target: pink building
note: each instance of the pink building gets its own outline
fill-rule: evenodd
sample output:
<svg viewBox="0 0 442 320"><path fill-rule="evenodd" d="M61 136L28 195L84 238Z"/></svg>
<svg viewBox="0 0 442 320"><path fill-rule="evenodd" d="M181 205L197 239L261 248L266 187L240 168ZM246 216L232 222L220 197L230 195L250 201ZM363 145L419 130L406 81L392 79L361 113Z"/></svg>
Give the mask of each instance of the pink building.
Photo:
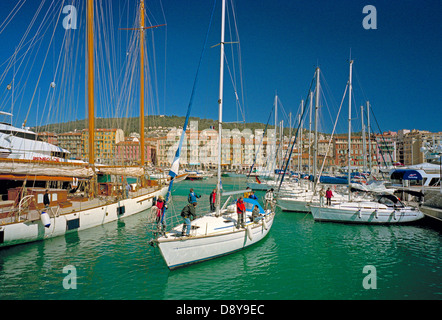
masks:
<svg viewBox="0 0 442 320"><path fill-rule="evenodd" d="M128 140L117 143L116 148L116 162L128 165L138 164L140 160L140 143L137 138L132 140ZM152 160L156 151L149 145L145 145L145 158L146 164L152 164Z"/></svg>

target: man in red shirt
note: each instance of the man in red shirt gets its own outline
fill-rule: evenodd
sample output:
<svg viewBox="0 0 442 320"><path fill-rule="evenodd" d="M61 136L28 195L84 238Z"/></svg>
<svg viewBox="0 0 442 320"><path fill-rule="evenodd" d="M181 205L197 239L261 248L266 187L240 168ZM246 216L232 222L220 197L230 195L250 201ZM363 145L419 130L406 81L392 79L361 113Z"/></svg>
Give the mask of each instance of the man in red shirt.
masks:
<svg viewBox="0 0 442 320"><path fill-rule="evenodd" d="M241 227L245 228L244 217L244 215L246 210L245 205L243 201L243 197L241 195L237 201L237 216L238 214L236 229L237 227L237 229Z"/></svg>
<svg viewBox="0 0 442 320"><path fill-rule="evenodd" d="M333 196L333 194L331 190L330 189L329 187L326 192L327 205L331 205L331 199Z"/></svg>

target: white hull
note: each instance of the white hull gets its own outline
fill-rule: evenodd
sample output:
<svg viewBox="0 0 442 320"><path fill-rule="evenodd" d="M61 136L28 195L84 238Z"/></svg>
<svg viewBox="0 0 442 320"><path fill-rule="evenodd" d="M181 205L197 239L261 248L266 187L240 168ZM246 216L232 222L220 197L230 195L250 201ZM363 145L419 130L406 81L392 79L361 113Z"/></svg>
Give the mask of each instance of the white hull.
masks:
<svg viewBox="0 0 442 320"><path fill-rule="evenodd" d="M306 212L310 212L310 206L311 202L306 200L300 200L282 199L278 199L277 201L277 205L284 211Z"/></svg>
<svg viewBox="0 0 442 320"><path fill-rule="evenodd" d="M178 237L169 233L167 238L162 237L157 240L158 246L167 265L170 270L215 258L232 253L247 247L256 243L263 239L269 232L273 223L274 213L268 213L265 217L265 223L260 222L256 224L249 222L245 228L235 229L236 220L223 217L207 216L192 221L192 226L199 226L200 232L195 233L189 237ZM212 230L205 231L205 226L211 224ZM174 229L177 233L181 231L180 226ZM251 235L248 233L247 228L250 228Z"/></svg>
<svg viewBox="0 0 442 320"><path fill-rule="evenodd" d="M378 224L389 224L404 223L416 221L424 217L423 213L419 210L408 207L395 209L381 204L366 202L351 202L343 204L338 204L330 206L311 206L311 211L315 221L327 221L336 222L355 223Z"/></svg>
<svg viewBox="0 0 442 320"><path fill-rule="evenodd" d="M33 221L27 221L8 224L0 226L0 247L8 246L41 240L64 235L71 232L76 232L98 226L130 216L139 213L152 207L152 200L154 196L165 195L169 188L165 187L157 191L133 198L125 199L115 203L99 206L85 210L64 214L54 217L50 217L50 226L46 229L41 219ZM124 207L124 213L118 208Z"/></svg>

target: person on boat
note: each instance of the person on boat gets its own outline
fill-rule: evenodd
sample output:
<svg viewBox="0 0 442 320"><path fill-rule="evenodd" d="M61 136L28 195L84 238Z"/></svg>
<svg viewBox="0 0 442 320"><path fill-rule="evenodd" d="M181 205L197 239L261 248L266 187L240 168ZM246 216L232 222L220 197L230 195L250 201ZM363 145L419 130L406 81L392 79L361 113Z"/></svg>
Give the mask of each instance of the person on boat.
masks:
<svg viewBox="0 0 442 320"><path fill-rule="evenodd" d="M246 191L243 196L245 197L243 198L249 198L249 197L251 193L251 189L252 188L248 187L247 186Z"/></svg>
<svg viewBox="0 0 442 320"><path fill-rule="evenodd" d="M199 198L202 196L197 194L196 194L193 189L192 187L190 190L190 192L188 197L188 201L191 205L193 202L197 202L197 198Z"/></svg>
<svg viewBox="0 0 442 320"><path fill-rule="evenodd" d="M129 192L131 189L130 183L129 185L127 182L126 187L126 198L129 198Z"/></svg>
<svg viewBox="0 0 442 320"><path fill-rule="evenodd" d="M216 208L215 209L216 197L216 191L218 190L214 189L213 190L209 197L210 206L210 210L211 212L215 212Z"/></svg>
<svg viewBox="0 0 442 320"><path fill-rule="evenodd" d="M254 191L251 191L249 196L247 197L250 199L258 200L257 196L256 196Z"/></svg>
<svg viewBox="0 0 442 320"><path fill-rule="evenodd" d="M192 215L192 221L196 216L196 210L197 202L195 201L189 204L188 204L183 208L181 212L181 216L182 216L184 221L183 222L182 236L190 236L191 224L191 218L190 218Z"/></svg>
<svg viewBox="0 0 442 320"><path fill-rule="evenodd" d="M238 218L237 219L237 223L236 228L245 227L244 216L246 209L245 205L243 201L243 197L241 196L240 196L236 203L237 207L237 214Z"/></svg>
<svg viewBox="0 0 442 320"><path fill-rule="evenodd" d="M260 211L258 205L255 205L253 210L252 213L252 218L251 216L252 222L256 223L260 220L258 218L261 216Z"/></svg>
<svg viewBox="0 0 442 320"><path fill-rule="evenodd" d="M48 191L49 190L46 190L44 195L43 198L43 203L46 208L48 208L50 204L49 196Z"/></svg>
<svg viewBox="0 0 442 320"><path fill-rule="evenodd" d="M320 202L320 206L323 206L324 204L324 198L326 194L326 193L323 187L322 187L320 191L319 192Z"/></svg>
<svg viewBox="0 0 442 320"><path fill-rule="evenodd" d="M266 211L269 207L270 205L270 209L272 209L273 211L274 195L273 193L274 189L272 188L266 192L265 197L265 209Z"/></svg>
<svg viewBox="0 0 442 320"><path fill-rule="evenodd" d="M157 227L158 231L160 231L163 235L166 228L164 221L164 219L162 223L161 222L164 211L167 207L163 196L161 194L156 201L155 207L157 208L157 214L156 219Z"/></svg>
<svg viewBox="0 0 442 320"><path fill-rule="evenodd" d="M327 205L331 205L331 199L333 196L333 194L331 190L330 189L329 187L326 192Z"/></svg>
<svg viewBox="0 0 442 320"><path fill-rule="evenodd" d="M163 196L161 195L160 195L157 200L155 205L157 208L157 215L156 222L159 223L161 219L162 215L164 211L165 205L165 201Z"/></svg>

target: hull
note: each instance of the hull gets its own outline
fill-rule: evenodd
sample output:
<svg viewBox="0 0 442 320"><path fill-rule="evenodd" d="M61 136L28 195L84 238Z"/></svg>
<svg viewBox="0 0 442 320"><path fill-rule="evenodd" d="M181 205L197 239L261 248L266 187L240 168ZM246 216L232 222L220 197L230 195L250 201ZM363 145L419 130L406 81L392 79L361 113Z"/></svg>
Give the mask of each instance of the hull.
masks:
<svg viewBox="0 0 442 320"><path fill-rule="evenodd" d="M348 223L380 224L393 224L414 222L424 217L423 213L419 210L408 207L398 209L390 208L385 208L382 206L367 206L362 203L360 205L352 203L344 206L342 205L333 205L329 207L311 206L311 211L315 221L324 221Z"/></svg>
<svg viewBox="0 0 442 320"><path fill-rule="evenodd" d="M310 212L310 206L311 202L306 201L302 200L279 199L277 201L277 205L284 211L305 212Z"/></svg>
<svg viewBox="0 0 442 320"><path fill-rule="evenodd" d="M141 212L152 207L152 201L154 196L165 195L169 188L165 187L157 191L132 198L122 200L118 202L106 205L98 206L85 210L50 217L50 227L45 227L41 219L30 221L18 222L0 226L0 247L3 247L25 243L42 240L64 235L71 232L76 232L98 226L130 216Z"/></svg>
<svg viewBox="0 0 442 320"><path fill-rule="evenodd" d="M170 238L162 238L157 240L157 244L168 267L171 270L223 256L241 250L258 242L264 238L270 230L273 223L274 213L265 215L266 221L264 225L261 220L258 224L248 223L247 228L235 229L234 224L225 225L224 219L212 217L210 218L221 220L221 225L213 229L218 232L211 232L206 235L199 235L188 237Z"/></svg>

